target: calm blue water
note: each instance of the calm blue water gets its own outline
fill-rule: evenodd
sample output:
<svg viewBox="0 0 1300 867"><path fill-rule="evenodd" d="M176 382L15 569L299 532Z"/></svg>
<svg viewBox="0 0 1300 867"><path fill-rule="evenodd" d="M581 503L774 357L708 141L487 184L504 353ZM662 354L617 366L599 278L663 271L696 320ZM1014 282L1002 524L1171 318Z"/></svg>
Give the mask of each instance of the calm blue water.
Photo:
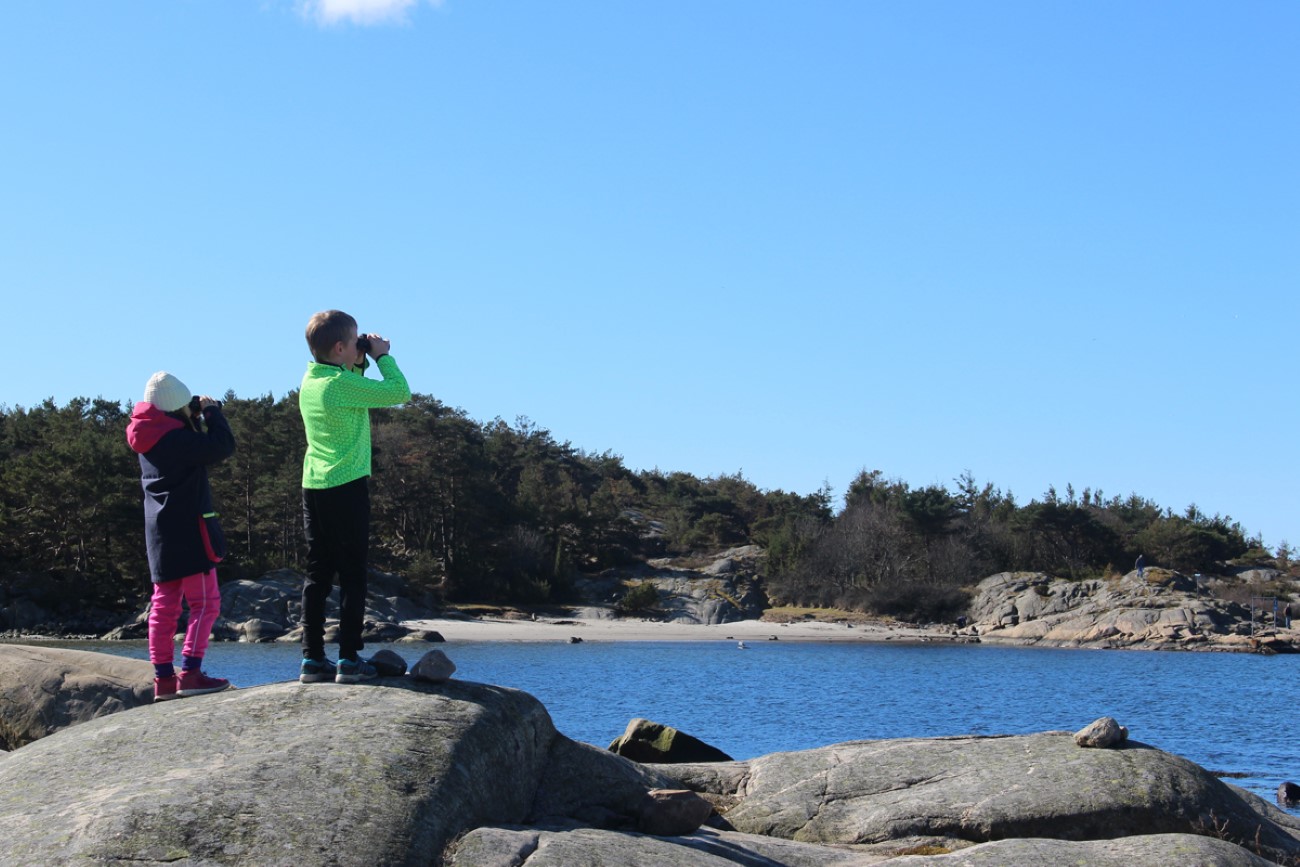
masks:
<svg viewBox="0 0 1300 867"><path fill-rule="evenodd" d="M387 646L413 663L430 647L441 649L457 664L456 678L523 689L543 701L560 732L581 741L606 747L637 716L675 726L740 759L858 739L975 734L1017 734L1056 729L1075 731L1103 714L1115 717L1134 739L1186 757L1210 769L1248 775L1231 781L1272 801L1281 781L1300 781L1300 762L1291 725L1295 715L1296 657L1239 654L1019 649L961 646L753 642L743 652L732 642L452 643L434 645L371 645L367 653ZM206 669L243 687L296 678L299 655L296 645L215 643L209 649ZM147 659L144 642L81 643L75 646Z"/></svg>

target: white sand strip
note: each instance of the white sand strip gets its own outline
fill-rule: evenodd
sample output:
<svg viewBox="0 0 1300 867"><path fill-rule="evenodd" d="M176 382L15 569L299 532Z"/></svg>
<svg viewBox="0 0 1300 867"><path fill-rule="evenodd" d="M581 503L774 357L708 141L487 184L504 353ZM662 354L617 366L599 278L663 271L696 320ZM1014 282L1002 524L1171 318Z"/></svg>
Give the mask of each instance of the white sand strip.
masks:
<svg viewBox="0 0 1300 867"><path fill-rule="evenodd" d="M772 640L830 642L923 642L952 640L951 630L947 628L930 629L880 622L851 625L810 621L782 624L751 620L718 625L705 625L677 622L658 622L640 619L594 619L561 618L532 620L496 619L434 619L406 621L403 625L413 629L435 630L449 642L460 641L567 642L576 637L585 641L743 641L749 644Z"/></svg>

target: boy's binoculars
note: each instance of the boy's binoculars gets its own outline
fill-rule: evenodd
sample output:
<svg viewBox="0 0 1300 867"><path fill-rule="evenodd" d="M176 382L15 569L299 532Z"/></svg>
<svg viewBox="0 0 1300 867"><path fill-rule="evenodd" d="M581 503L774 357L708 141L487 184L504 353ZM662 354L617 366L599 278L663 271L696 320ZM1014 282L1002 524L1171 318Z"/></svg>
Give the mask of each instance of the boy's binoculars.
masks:
<svg viewBox="0 0 1300 867"><path fill-rule="evenodd" d="M362 352L369 353L371 349L371 341L366 335L357 336L356 345L358 351Z"/></svg>

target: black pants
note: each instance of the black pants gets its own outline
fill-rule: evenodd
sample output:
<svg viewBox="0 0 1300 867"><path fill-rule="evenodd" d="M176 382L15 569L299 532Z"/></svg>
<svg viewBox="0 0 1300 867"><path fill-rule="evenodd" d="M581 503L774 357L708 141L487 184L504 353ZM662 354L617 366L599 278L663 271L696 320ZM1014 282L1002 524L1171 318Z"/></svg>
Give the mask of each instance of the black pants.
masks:
<svg viewBox="0 0 1300 867"><path fill-rule="evenodd" d="M304 528L307 545L307 573L302 590L302 644L304 657L319 659L325 654L323 636L326 604L336 576L340 590L340 625L338 643L340 657L353 657L364 647L361 637L366 600L370 505L368 478L362 478L333 488L323 489L303 489Z"/></svg>

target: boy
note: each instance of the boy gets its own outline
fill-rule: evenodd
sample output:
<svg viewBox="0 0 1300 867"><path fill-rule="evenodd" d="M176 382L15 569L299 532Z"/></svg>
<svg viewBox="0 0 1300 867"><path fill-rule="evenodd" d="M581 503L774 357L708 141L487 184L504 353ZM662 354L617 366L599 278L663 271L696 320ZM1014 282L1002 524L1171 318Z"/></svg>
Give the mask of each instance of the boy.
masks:
<svg viewBox="0 0 1300 867"><path fill-rule="evenodd" d="M372 333L359 345L356 319L341 311L330 310L316 313L307 324L306 338L313 357L301 384L299 403L308 442L303 467L304 530L308 549L301 613L303 658L299 680L305 684L333 679L339 683L352 683L376 677L375 667L359 657L366 593L370 502L368 484L371 468L370 409L408 402L412 394L395 360L389 354L390 342ZM323 638L325 607L336 574L340 590L339 660L337 666L325 656ZM368 353L380 370L382 382L364 378Z"/></svg>

